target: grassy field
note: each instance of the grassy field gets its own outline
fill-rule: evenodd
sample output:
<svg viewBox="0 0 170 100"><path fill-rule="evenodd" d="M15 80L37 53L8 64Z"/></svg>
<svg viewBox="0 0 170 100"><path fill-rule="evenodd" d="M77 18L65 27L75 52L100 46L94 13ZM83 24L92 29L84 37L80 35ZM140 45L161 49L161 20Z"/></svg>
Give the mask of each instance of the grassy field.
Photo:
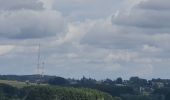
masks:
<svg viewBox="0 0 170 100"><path fill-rule="evenodd" d="M19 88L21 88L28 85L28 84L27 84L24 82L15 81L5 80L0 80L0 83L6 84ZM31 85L37 85L34 83L29 83L30 86Z"/></svg>

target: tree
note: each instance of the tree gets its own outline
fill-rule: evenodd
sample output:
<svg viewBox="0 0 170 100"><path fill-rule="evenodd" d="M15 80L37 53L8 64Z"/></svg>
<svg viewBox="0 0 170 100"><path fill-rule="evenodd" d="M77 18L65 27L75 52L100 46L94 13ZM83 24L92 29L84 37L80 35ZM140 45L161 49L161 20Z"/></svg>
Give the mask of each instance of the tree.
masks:
<svg viewBox="0 0 170 100"><path fill-rule="evenodd" d="M111 79L107 79L103 81L103 84L113 85L114 83Z"/></svg>
<svg viewBox="0 0 170 100"><path fill-rule="evenodd" d="M130 84L137 87L143 86L147 86L147 80L146 79L142 79L138 77L131 77L130 80Z"/></svg>
<svg viewBox="0 0 170 100"><path fill-rule="evenodd" d="M65 85L69 83L68 80L65 79L61 77L56 77L51 79L47 82L51 85Z"/></svg>
<svg viewBox="0 0 170 100"><path fill-rule="evenodd" d="M116 84L123 84L123 81L121 77L120 77L116 79Z"/></svg>

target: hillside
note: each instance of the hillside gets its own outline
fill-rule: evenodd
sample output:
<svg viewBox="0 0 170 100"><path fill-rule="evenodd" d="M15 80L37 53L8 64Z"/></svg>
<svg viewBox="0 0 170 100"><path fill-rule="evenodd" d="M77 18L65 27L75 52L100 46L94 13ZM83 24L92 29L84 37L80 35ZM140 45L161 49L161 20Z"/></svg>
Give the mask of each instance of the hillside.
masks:
<svg viewBox="0 0 170 100"><path fill-rule="evenodd" d="M0 80L0 84L5 84L10 85L14 87L21 88L27 85L25 82L16 81L8 80ZM33 85L35 84L33 83L29 83Z"/></svg>
<svg viewBox="0 0 170 100"><path fill-rule="evenodd" d="M110 95L106 93L91 89L83 88L78 88L64 87L44 85L34 85L26 86L23 82L11 81L2 81L1 79L0 84L0 100L114 100L114 98ZM18 88L19 87L21 88Z"/></svg>

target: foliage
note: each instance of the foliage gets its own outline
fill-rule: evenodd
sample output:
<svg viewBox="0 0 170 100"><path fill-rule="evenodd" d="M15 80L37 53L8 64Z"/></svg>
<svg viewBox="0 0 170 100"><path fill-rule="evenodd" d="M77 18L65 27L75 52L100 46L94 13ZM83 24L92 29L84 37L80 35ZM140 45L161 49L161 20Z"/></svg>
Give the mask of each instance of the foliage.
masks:
<svg viewBox="0 0 170 100"><path fill-rule="evenodd" d="M19 95L19 90L16 88L9 85L4 84L0 84L0 100L10 100L15 98L16 100L18 93Z"/></svg>
<svg viewBox="0 0 170 100"><path fill-rule="evenodd" d="M75 85L71 85L74 87L84 87L98 90L111 94L113 96L119 96L123 94L134 94L134 92L132 88L128 86L122 86L118 87L120 86L116 86L101 84L97 84L89 85L81 84L77 84Z"/></svg>
<svg viewBox="0 0 170 100"><path fill-rule="evenodd" d="M64 85L69 84L68 80L65 79L61 77L57 77L49 79L48 83L51 85Z"/></svg>
<svg viewBox="0 0 170 100"><path fill-rule="evenodd" d="M136 87L145 86L147 85L147 80L146 79L142 79L138 77L131 77L130 80L129 80L131 85Z"/></svg>
<svg viewBox="0 0 170 100"><path fill-rule="evenodd" d="M116 99L112 99L114 98L110 95L106 93L91 89L83 88L73 88L53 86L45 86L39 85L35 86L27 86L19 89L11 86L9 85L1 84L0 87L0 100L118 100Z"/></svg>
<svg viewBox="0 0 170 100"><path fill-rule="evenodd" d="M164 96L164 99L166 100L170 100L170 88L168 87L163 88L157 89L152 93L155 94Z"/></svg>
<svg viewBox="0 0 170 100"><path fill-rule="evenodd" d="M122 98L124 100L159 100L152 97L152 96L138 95L123 95Z"/></svg>
<svg viewBox="0 0 170 100"><path fill-rule="evenodd" d="M123 82L122 78L120 77L116 79L116 84L122 84Z"/></svg>

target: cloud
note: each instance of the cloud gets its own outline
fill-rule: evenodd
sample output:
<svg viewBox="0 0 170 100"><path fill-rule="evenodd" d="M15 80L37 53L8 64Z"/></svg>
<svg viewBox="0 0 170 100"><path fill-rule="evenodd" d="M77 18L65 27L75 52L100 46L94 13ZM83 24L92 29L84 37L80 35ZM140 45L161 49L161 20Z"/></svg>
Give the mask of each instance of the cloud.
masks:
<svg viewBox="0 0 170 100"><path fill-rule="evenodd" d="M123 61L127 62L132 61L136 58L138 57L138 53L132 52L123 52L119 51L119 52L110 53L106 58L106 61L116 61L114 62L119 61Z"/></svg>
<svg viewBox="0 0 170 100"><path fill-rule="evenodd" d="M136 69L134 71L133 75L136 76L147 77L148 76L152 77L152 76L154 72L154 67L150 64L144 64L144 65L136 67Z"/></svg>
<svg viewBox="0 0 170 100"><path fill-rule="evenodd" d="M0 11L3 10L19 10L23 9L38 10L42 10L43 8L43 4L37 0L23 0L25 1L21 0L0 0Z"/></svg>
<svg viewBox="0 0 170 100"><path fill-rule="evenodd" d="M38 0L43 3L43 7L48 10L52 10L53 6L53 4L55 0Z"/></svg>
<svg viewBox="0 0 170 100"><path fill-rule="evenodd" d="M45 0L11 0L0 0L0 38L19 39L25 39L42 38L51 36L55 36L59 34L64 32L66 26L65 23L65 18L60 12L56 10L48 9L47 5L48 6L52 5L51 4L50 0L48 0L48 2L43 1Z"/></svg>
<svg viewBox="0 0 170 100"><path fill-rule="evenodd" d="M0 56L6 54L10 52L14 47L13 45L0 45Z"/></svg>
<svg viewBox="0 0 170 100"><path fill-rule="evenodd" d="M166 7L163 5L169 5L169 1L166 0L162 2L161 0L145 0L147 1L142 1L138 3L138 4L134 6L128 11L124 10L120 11L118 15L113 17L112 22L113 20L113 24L114 24L122 26L135 27L140 28L137 30L144 30L142 31L146 33L150 33L150 34L155 32L159 33L160 32L169 32L169 30L167 29L170 25L169 23L170 17L169 10L161 9L163 10L156 10L158 9L152 10L150 10L144 9L148 7L140 7L141 6L146 5L150 5L149 7L151 7L151 9L157 8ZM156 7L152 7L151 5L157 6ZM160 7L157 7L158 6L156 5L160 5ZM162 3L159 3L160 2Z"/></svg>
<svg viewBox="0 0 170 100"><path fill-rule="evenodd" d="M134 59L135 64L136 63L143 64L158 64L163 63L169 61L161 58L149 58L145 57L141 58L143 57Z"/></svg>
<svg viewBox="0 0 170 100"><path fill-rule="evenodd" d="M170 10L169 3L170 5L170 1L168 0L160 1L162 0L146 0L142 1L139 5L136 6L143 9L154 10Z"/></svg>
<svg viewBox="0 0 170 100"><path fill-rule="evenodd" d="M92 27L93 23L87 23L89 22L85 23L87 22L83 23L78 22L76 23L69 23L68 25L68 29L64 36L62 38L61 36L58 42L62 43L80 41L88 31Z"/></svg>
<svg viewBox="0 0 170 100"><path fill-rule="evenodd" d="M69 59L73 59L78 57L78 55L74 53L71 53L67 54L67 56Z"/></svg>
<svg viewBox="0 0 170 100"><path fill-rule="evenodd" d="M150 52L160 52L161 50L161 49L156 47L147 45L143 45L143 51Z"/></svg>
<svg viewBox="0 0 170 100"><path fill-rule="evenodd" d="M22 39L35 38L39 38L51 36L54 36L62 32L65 28L65 22L63 17L59 12L55 11L42 11L24 10L20 10L18 11L10 11L0 12L0 37L10 38L17 39Z"/></svg>
<svg viewBox="0 0 170 100"><path fill-rule="evenodd" d="M79 29L79 33L77 34L83 34L81 33L86 32L82 35L84 36L79 37L79 40L81 44L86 44L91 45L97 47L115 49L132 49L139 48L139 45L147 44L149 42L153 40L150 40L147 34L140 34L129 31L131 30L125 27L121 27L116 25L112 25L110 17L109 17L105 19L95 20L86 21L78 25L79 26L81 26L83 23L83 26L85 26L89 28L80 29L82 28L76 27ZM90 27L88 27L89 25ZM84 32L81 32L82 31Z"/></svg>
<svg viewBox="0 0 170 100"><path fill-rule="evenodd" d="M86 20L87 19L93 19L104 18L108 16L118 9L118 7L121 7L122 2L126 1L124 0L54 0L55 2L53 4L53 9L56 9L60 11L65 15L69 16L72 20L77 21L77 20L82 21Z"/></svg>
<svg viewBox="0 0 170 100"><path fill-rule="evenodd" d="M116 15L118 16L113 18L113 23L119 25L124 26L141 28L143 30L148 33L149 32L154 32L154 29L158 30L158 32L168 32L170 31L165 28L168 28L170 25L168 21L170 16L170 14L167 12L152 11L142 10L137 10L136 9L132 10L130 13L122 12L118 14L120 15Z"/></svg>

